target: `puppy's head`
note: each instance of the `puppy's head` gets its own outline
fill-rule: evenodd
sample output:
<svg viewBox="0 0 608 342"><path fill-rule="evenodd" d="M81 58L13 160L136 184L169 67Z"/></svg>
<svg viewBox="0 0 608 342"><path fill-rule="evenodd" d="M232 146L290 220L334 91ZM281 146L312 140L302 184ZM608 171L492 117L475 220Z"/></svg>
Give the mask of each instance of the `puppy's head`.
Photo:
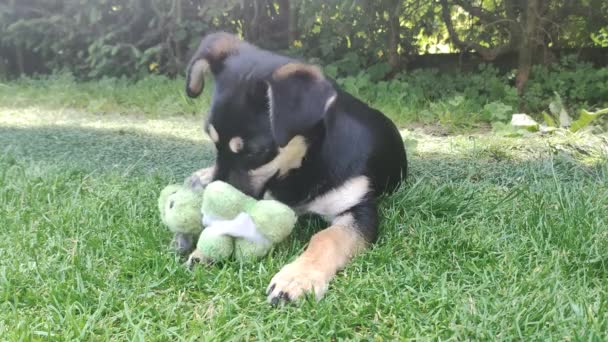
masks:
<svg viewBox="0 0 608 342"><path fill-rule="evenodd" d="M300 164L283 154L294 153L291 142L298 136L298 141L307 141L311 131L321 125L336 98L336 92L318 68L258 48L230 34L220 32L205 36L190 62L187 70L186 93L191 97L197 97L203 91L205 74L210 71L215 79L211 107L205 123L205 131L216 146L217 152L215 180L224 180L251 196L260 197L263 193L265 183L276 174L284 172L286 167L295 167Z"/></svg>

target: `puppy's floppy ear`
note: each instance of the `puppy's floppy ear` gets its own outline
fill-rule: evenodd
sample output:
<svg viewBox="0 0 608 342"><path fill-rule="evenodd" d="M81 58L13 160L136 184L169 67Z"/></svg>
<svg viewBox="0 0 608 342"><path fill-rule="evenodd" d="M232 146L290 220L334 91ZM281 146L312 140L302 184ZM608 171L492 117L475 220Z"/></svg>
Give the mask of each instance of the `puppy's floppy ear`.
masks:
<svg viewBox="0 0 608 342"><path fill-rule="evenodd" d="M284 147L292 138L313 128L318 122L322 120L335 101L338 94L330 82L326 80L318 67L299 63L290 63L277 68L273 73L269 81L268 96L270 104L270 118L275 141L280 147Z"/></svg>
<svg viewBox="0 0 608 342"><path fill-rule="evenodd" d="M198 97L204 88L204 75L210 69L215 75L222 68L224 60L229 56L238 53L238 49L242 41L235 35L224 32L216 32L208 35L204 37L189 63L186 74L186 92L189 97Z"/></svg>

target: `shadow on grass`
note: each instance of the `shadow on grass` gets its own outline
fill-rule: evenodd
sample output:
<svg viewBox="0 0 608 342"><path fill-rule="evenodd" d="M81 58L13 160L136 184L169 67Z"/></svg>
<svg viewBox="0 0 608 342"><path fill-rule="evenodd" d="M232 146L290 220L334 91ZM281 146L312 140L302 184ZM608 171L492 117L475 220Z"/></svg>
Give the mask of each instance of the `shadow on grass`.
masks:
<svg viewBox="0 0 608 342"><path fill-rule="evenodd" d="M57 126L48 125L31 127L0 127L0 152L7 152L17 158L47 166L73 168L90 172L116 172L126 175L140 175L161 174L180 181L193 171L211 164L214 156L214 149L211 143L130 129L99 129L74 126ZM595 162L582 161L598 151L589 150L589 146L597 147L597 143L579 143L545 140L535 142L530 140L508 140L497 142L489 136L475 142L462 138L455 150L409 152L409 174L408 181L395 196L387 196L388 201L394 197L399 198L406 192L412 195L410 185L422 182L436 188L449 184L456 187L465 188L481 183L497 187L510 188L529 185L539 180L551 179L559 183L583 181L588 182L605 182L607 171L606 156L598 156ZM310 225L316 227L320 224L313 218ZM513 145L505 147L505 142ZM444 145L453 144L446 141Z"/></svg>
<svg viewBox="0 0 608 342"><path fill-rule="evenodd" d="M592 162L582 160L595 152L585 150L585 144L571 144L555 142L561 148L557 151L548 140L534 146L522 147L532 143L522 140L510 146L463 141L457 150L410 152L410 175L407 181L396 194L384 197L382 205L416 207L424 201L425 191L433 191L438 200L433 203L431 216L453 215L464 209L472 199L486 200L484 196L479 196L480 189L490 187L501 193L516 188L527 188L542 180L565 184L573 182L604 183L608 171L605 156ZM214 149L211 143L128 129L98 129L73 126L49 126L25 127L0 127L0 145L3 151L34 164L83 170L87 172L117 172L126 176L142 176L158 174L181 181L193 171L211 164L214 156ZM305 228L300 232L305 240L324 223L315 218L303 218ZM420 192L421 181L427 189ZM494 138L486 137L489 141Z"/></svg>
<svg viewBox="0 0 608 342"><path fill-rule="evenodd" d="M213 163L213 146L209 143L155 134L143 133L132 130L118 130L96 129L67 126L38 126L29 128L15 127L0 127L0 145L3 152L31 162L82 169L92 172L118 171L128 175L145 175L153 173L170 174L177 179L185 177L195 170Z"/></svg>
<svg viewBox="0 0 608 342"><path fill-rule="evenodd" d="M179 176L184 176L195 170L211 164L214 156L212 143L133 129L103 129L75 126L42 125L29 127L0 126L0 152L8 152L17 158L39 163L63 165L94 170L114 170L146 175L151 172L169 172ZM606 155L600 155L589 146L597 147L598 142L577 143L546 139L534 142L530 140L505 140L509 145L505 146L502 142L495 142L493 137L487 136L474 141L464 138L456 142L445 140L442 145L457 145L456 149L409 151L410 173L410 182L420 178L442 181L491 181L506 185L511 184L530 174L551 176L565 180L580 176L581 171L589 176L596 176L606 162ZM596 155L595 162L590 162L589 155Z"/></svg>

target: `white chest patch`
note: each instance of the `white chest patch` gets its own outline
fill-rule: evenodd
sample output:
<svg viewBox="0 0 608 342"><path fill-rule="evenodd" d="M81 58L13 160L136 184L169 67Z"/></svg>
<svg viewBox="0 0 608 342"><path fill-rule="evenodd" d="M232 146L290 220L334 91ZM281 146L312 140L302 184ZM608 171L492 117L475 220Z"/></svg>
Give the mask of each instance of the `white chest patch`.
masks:
<svg viewBox="0 0 608 342"><path fill-rule="evenodd" d="M358 176L348 180L340 186L314 199L304 207L306 212L314 213L322 216L331 221L338 215L357 205L368 193L370 189L369 179L364 176Z"/></svg>

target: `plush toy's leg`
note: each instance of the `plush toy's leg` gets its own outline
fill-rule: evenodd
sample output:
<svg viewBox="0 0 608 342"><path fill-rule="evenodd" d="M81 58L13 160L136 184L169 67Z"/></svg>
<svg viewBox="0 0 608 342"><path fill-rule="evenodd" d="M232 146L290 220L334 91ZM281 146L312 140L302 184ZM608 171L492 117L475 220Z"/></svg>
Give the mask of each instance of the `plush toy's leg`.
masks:
<svg viewBox="0 0 608 342"><path fill-rule="evenodd" d="M235 259L240 261L247 262L252 262L264 256L269 252L272 247L272 243L265 244L255 243L245 239L236 239L234 246L234 255Z"/></svg>
<svg viewBox="0 0 608 342"><path fill-rule="evenodd" d="M236 244L249 252L253 253L252 258L259 256L271 246L271 242L262 235L258 230L252 218L246 213L241 213L231 220L210 220L210 225L204 229L199 238L196 249L190 256L188 260L187 265L191 268L195 263L217 261L225 260L233 254L234 250L232 238L242 239ZM244 257L242 254L243 250L239 250L238 258Z"/></svg>
<svg viewBox="0 0 608 342"><path fill-rule="evenodd" d="M186 262L186 267L189 269L193 269L196 264L206 263L207 264L211 264L213 260L209 258L204 255L200 250L196 249L191 253Z"/></svg>
<svg viewBox="0 0 608 342"><path fill-rule="evenodd" d="M285 266L272 279L267 289L268 300L271 304L276 305L283 301L290 301L299 299L306 293L312 292L318 300L322 298L328 287L330 281L338 271L346 266L353 256L364 249L370 241L370 236L374 238L377 222L376 207L372 204L360 204L333 220L331 226L313 235L305 252L293 262Z"/></svg>
<svg viewBox="0 0 608 342"><path fill-rule="evenodd" d="M215 173L215 165L210 167L198 170L185 180L184 184L192 189L197 190L204 188L207 184L211 182Z"/></svg>

